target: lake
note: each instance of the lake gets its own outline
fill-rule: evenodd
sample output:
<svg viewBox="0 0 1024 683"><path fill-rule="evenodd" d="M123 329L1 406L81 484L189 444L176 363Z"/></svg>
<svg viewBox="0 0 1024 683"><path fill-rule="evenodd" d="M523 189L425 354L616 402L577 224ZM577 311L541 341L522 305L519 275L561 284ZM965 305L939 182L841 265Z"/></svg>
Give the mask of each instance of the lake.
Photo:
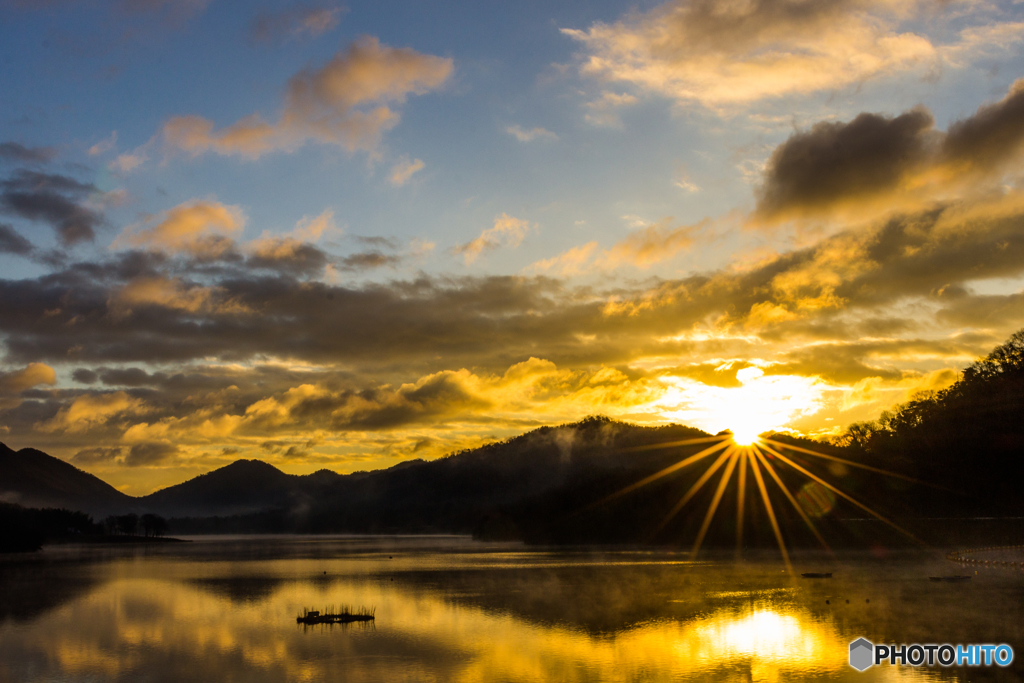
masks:
<svg viewBox="0 0 1024 683"><path fill-rule="evenodd" d="M0 555L0 681L299 681L596 681L1021 680L1024 676L1024 574L1005 570L967 570L944 560L941 552L845 553L834 559L818 553L795 554L793 572L833 571L832 579L805 579L787 572L777 554L749 555L738 563L731 554L705 554L693 562L687 551L593 548L556 549L478 542L459 537L200 537L190 543L137 546L52 546L32 556ZM860 674L848 665L848 643L862 636L875 643L1009 643L1020 659L1006 669L875 666ZM332 606L375 607L377 620L369 624L303 626L295 621L302 609ZM929 575L969 573L973 580L959 584L930 582Z"/></svg>

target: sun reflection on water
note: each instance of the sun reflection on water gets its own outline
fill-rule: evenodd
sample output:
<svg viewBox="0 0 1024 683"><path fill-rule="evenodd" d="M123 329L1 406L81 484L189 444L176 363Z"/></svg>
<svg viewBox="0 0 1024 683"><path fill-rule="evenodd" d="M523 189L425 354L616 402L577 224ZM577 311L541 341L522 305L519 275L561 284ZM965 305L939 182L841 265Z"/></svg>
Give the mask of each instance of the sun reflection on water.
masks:
<svg viewBox="0 0 1024 683"><path fill-rule="evenodd" d="M797 588L776 585L753 591L727 590L732 579L703 575L721 590L695 589L675 580L678 564L662 569L677 587L654 607L650 618L607 631L518 614L474 602L473 593L450 593L363 576L329 581L309 578L314 563L264 564L261 569L288 570L269 592L252 599L227 598L220 584L119 573L88 594L17 629L0 627L0 658L46 664L43 678L72 681L94 680L129 681L148 671L154 681L173 681L201 670L206 680L327 681L344 671L344 680L412 680L481 683L493 681L608 681L704 679L757 681L800 680L814 676L847 677L846 649L850 638L830 616L817 615L799 603ZM370 628L296 628L294 616L297 606L344 601L377 606L378 623ZM178 577L188 573L181 565L149 572ZM550 590L550 576L541 572L537 589ZM612 606L618 597L611 593L606 598ZM873 673L856 680L878 680Z"/></svg>

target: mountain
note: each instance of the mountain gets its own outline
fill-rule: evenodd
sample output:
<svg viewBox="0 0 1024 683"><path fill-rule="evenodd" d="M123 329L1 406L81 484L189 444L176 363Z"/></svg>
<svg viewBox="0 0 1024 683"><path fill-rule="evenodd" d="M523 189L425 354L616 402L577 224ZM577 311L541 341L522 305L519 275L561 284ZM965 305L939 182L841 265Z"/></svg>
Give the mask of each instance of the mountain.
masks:
<svg viewBox="0 0 1024 683"><path fill-rule="evenodd" d="M703 448L707 444L677 445L666 449L655 446L709 435L685 426L645 427L615 422L606 418L588 418L578 423L537 429L514 438L428 462L417 460L404 462L389 469L345 475L294 477L289 492L275 491L265 499L275 501L263 511L226 520L171 520L176 533L271 531L377 533L423 533L440 532L473 533L489 537L521 537L528 534L539 536L552 518L534 514L542 508L558 516L557 505L587 503L630 484ZM637 505L630 501L631 512L613 504L608 508L623 529L636 522ZM651 486L647 499L663 504L666 496L678 496L679 477L669 486ZM193 489L198 478L180 486ZM688 473L681 478L687 482L692 476Z"/></svg>
<svg viewBox="0 0 1024 683"><path fill-rule="evenodd" d="M864 515L873 509L912 527L926 517L969 519L992 516L1020 521L1024 506L1019 487L1024 471L1024 335L1023 331L965 370L960 380L942 392L920 396L886 414L876 423L858 424L832 444L774 435L773 448L790 449L789 457L779 455L778 472L767 466L775 451L768 448L763 461L778 506L768 515L764 483L730 486L728 478L740 455L714 456L685 469L672 467L708 446L707 433L684 426L643 427L596 417L556 427L543 427L513 438L431 461L409 460L388 469L342 475L324 470L306 476L289 475L262 461L243 460L141 498L127 497L93 476L34 449L15 452L0 444L0 501L83 510L97 515L115 512L157 513L172 518L170 533L471 533L483 538L517 538L544 543L687 542L699 538L711 545L730 546L740 510L745 510L746 544L774 545L777 524L790 543L814 545L817 531L841 545L884 544L894 532L881 521L865 523ZM976 540L977 528L945 521L940 529L922 527L914 533L951 544L953 537ZM1016 538L1020 528L990 529L993 539ZM808 529L807 510L818 518ZM668 468L666 476L651 476Z"/></svg>
<svg viewBox="0 0 1024 683"><path fill-rule="evenodd" d="M35 449L25 448L16 452L0 442L0 500L29 507L58 507L86 511L94 515L103 515L131 508L135 499L119 491L100 479L65 462Z"/></svg>
<svg viewBox="0 0 1024 683"><path fill-rule="evenodd" d="M324 489L326 484L333 483L343 476L325 470L306 476L289 475L269 464L258 460L239 460L224 467L134 500L135 507L167 516L205 516L242 514L268 509L290 509L308 502Z"/></svg>
<svg viewBox="0 0 1024 683"><path fill-rule="evenodd" d="M236 532L270 524L275 530L372 532L377 531L474 531L485 519L501 517L503 508L565 488L586 485L612 473L614 479L644 476L678 459L679 450L630 450L637 447L702 436L704 432L679 425L651 428L619 423L603 418L588 418L578 423L538 429L508 440L432 461L408 460L387 469L342 475L326 470L303 476L287 474L259 460L241 460L174 486L137 498L122 494L95 477L37 450L6 451L0 458L2 500L37 507L63 507L85 511L96 516L127 512L160 514L168 517L193 518L191 529L209 529L194 518L258 515L248 522L235 519Z"/></svg>

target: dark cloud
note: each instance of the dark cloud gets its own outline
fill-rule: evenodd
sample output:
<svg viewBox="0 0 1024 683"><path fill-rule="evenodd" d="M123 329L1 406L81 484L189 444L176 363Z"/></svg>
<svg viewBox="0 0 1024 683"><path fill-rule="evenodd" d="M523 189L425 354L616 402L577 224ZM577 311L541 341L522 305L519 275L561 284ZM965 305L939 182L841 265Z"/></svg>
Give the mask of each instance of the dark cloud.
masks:
<svg viewBox="0 0 1024 683"><path fill-rule="evenodd" d="M249 268L274 270L289 274L311 276L322 273L329 261L328 255L322 250L310 243L289 239L269 239L257 243L255 252L249 256L246 262Z"/></svg>
<svg viewBox="0 0 1024 683"><path fill-rule="evenodd" d="M72 379L76 382L84 384L94 384L98 379L98 374L95 372L86 368L76 368L72 374Z"/></svg>
<svg viewBox="0 0 1024 683"><path fill-rule="evenodd" d="M838 234L815 246L783 254L750 271L700 274L641 287L596 291L541 277L421 278L355 286L330 285L285 273L266 275L242 268L193 280L168 270L175 264L135 253L117 255L109 263L77 264L36 279L0 282L0 326L10 358L18 361L51 360L115 364L183 362L209 358L243 362L270 355L319 363L348 363L424 374L438 368L476 367L497 372L534 355L562 365L628 363L639 354L684 354L694 345L669 338L705 320L750 327L768 339L847 339L871 332L909 332L907 319L891 315L890 306L912 297L929 298L937 288L987 277L1009 277L1024 273L1024 214L1010 206L1004 210L958 203L891 219L868 230ZM154 290L132 300L129 295L141 283Z"/></svg>
<svg viewBox="0 0 1024 683"><path fill-rule="evenodd" d="M949 302L937 314L938 320L946 324L961 327L999 328L1009 326L1019 327L1024 324L1024 292L1005 295L975 295L967 293L955 298L942 297Z"/></svg>
<svg viewBox="0 0 1024 683"><path fill-rule="evenodd" d="M69 245L95 239L95 229L104 222L102 216L83 204L82 200L97 190L94 185L82 183L66 176L40 173L21 169L6 180L0 181L0 210L29 220L46 222L52 226L62 244Z"/></svg>
<svg viewBox="0 0 1024 683"><path fill-rule="evenodd" d="M0 143L0 160L9 161L20 163L46 163L54 159L57 153L55 148L51 147L26 147L18 143L12 142Z"/></svg>
<svg viewBox="0 0 1024 683"><path fill-rule="evenodd" d="M814 211L827 208L839 202L887 191L895 188L909 170L920 165L926 157L934 122L931 114L921 108L894 118L864 112L849 123L822 122L812 127L810 131L795 134L775 150L769 161L758 203L758 214L765 219L774 219L793 211Z"/></svg>
<svg viewBox="0 0 1024 683"><path fill-rule="evenodd" d="M112 463L121 456L123 449L119 447L95 447L78 450L71 459L74 463L85 465L108 464Z"/></svg>
<svg viewBox="0 0 1024 683"><path fill-rule="evenodd" d="M1006 97L998 102L980 107L974 115L951 125L943 145L944 159L958 170L966 170L983 173L988 173L1000 169L1008 162L1019 158L1024 142L1024 79L1015 82Z"/></svg>
<svg viewBox="0 0 1024 683"><path fill-rule="evenodd" d="M808 131L796 133L772 152L760 190L754 219L766 222L823 214L835 209L854 209L877 200L888 210L927 203L953 192L969 192L973 184L1000 177L1010 162L1018 161L1024 152L1024 80L1016 82L1001 101L980 107L974 115L951 125L947 133L936 130L931 113L920 107L893 118L864 112L849 122L821 122Z"/></svg>
<svg viewBox="0 0 1024 683"><path fill-rule="evenodd" d="M391 267L395 267L401 263L402 257L398 255L385 254L378 251L368 251L350 255L341 259L338 265L343 269L357 271L367 270L386 266Z"/></svg>
<svg viewBox="0 0 1024 683"><path fill-rule="evenodd" d="M12 226L4 223L0 223L0 253L7 253L25 256L33 252L34 245L14 230Z"/></svg>
<svg viewBox="0 0 1024 683"><path fill-rule="evenodd" d="M123 463L127 467L147 466L159 464L167 461L180 452L179 447L171 443L153 441L135 444L131 447L128 453L124 458Z"/></svg>

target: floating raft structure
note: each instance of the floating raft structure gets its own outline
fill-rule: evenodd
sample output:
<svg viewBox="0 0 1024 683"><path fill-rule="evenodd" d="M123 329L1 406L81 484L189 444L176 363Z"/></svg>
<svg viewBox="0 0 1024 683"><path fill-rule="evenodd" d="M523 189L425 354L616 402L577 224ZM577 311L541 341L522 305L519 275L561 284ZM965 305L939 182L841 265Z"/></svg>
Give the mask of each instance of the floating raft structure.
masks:
<svg viewBox="0 0 1024 683"><path fill-rule="evenodd" d="M964 565L974 566L986 568L1002 568L1015 569L1020 571L1024 571L1024 561L1005 561L985 559L967 556L978 553L995 551L1018 550L1024 548L1024 545L1009 545L1007 546L1001 546L956 550L951 552L946 555L946 559Z"/></svg>
<svg viewBox="0 0 1024 683"><path fill-rule="evenodd" d="M832 572L821 573L819 572L808 572L800 574L804 578L822 579L823 578L832 578Z"/></svg>
<svg viewBox="0 0 1024 683"><path fill-rule="evenodd" d="M969 575L953 575L951 576L930 576L929 578L931 581L938 582L942 581L947 582L958 582L969 581L972 577Z"/></svg>
<svg viewBox="0 0 1024 683"><path fill-rule="evenodd" d="M369 608L360 608L352 612L348 606L343 606L340 611L330 607L322 612L318 610L311 610L304 608L302 613L297 618L297 623L306 625L327 624L342 624L356 622L370 622L375 620L375 607Z"/></svg>

